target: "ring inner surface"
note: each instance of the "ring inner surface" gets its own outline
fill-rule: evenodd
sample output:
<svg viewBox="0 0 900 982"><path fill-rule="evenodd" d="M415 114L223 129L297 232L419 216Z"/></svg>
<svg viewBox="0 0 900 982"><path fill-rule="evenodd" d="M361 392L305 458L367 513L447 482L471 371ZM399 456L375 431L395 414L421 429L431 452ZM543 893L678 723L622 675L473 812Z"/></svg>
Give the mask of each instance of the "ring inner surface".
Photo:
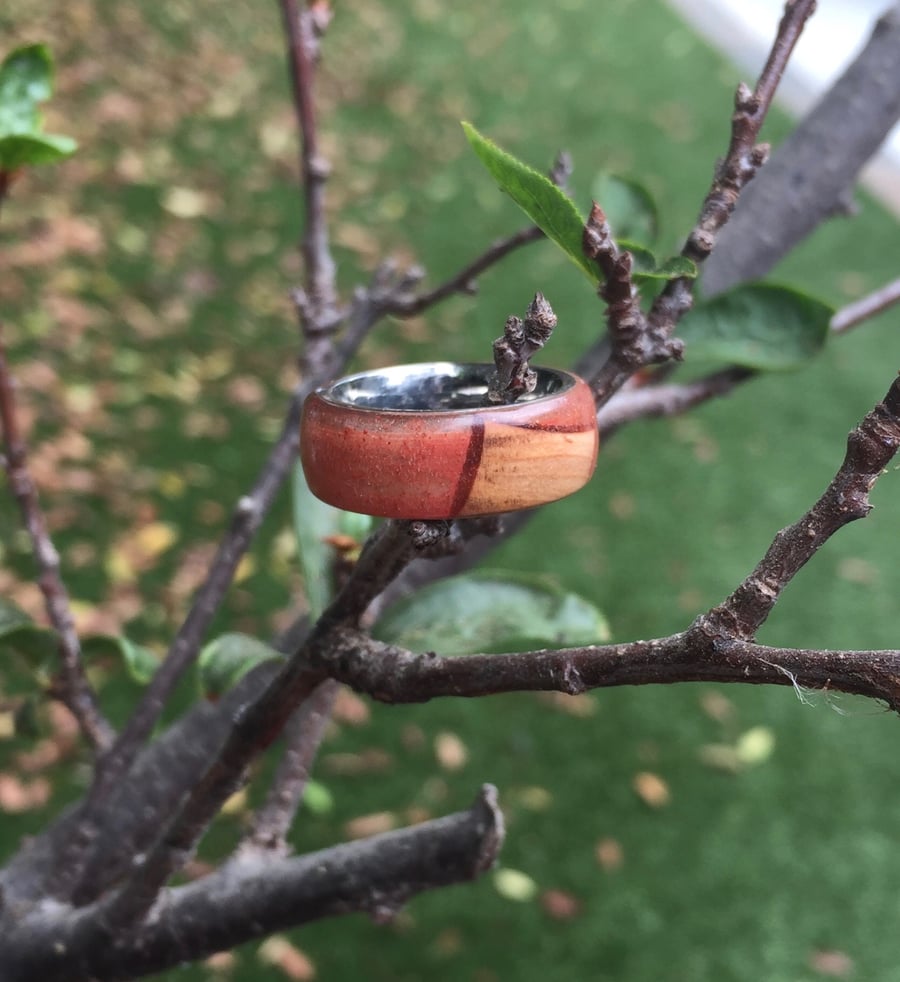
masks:
<svg viewBox="0 0 900 982"><path fill-rule="evenodd" d="M326 399L334 403L363 409L418 412L437 411L454 411L501 407L487 398L489 380L495 370L493 365L478 364L432 363L419 365L399 366L348 377L337 382L321 394ZM537 382L534 392L519 397L513 405L531 402L564 392L574 384L574 378L566 373L546 368L535 368Z"/></svg>

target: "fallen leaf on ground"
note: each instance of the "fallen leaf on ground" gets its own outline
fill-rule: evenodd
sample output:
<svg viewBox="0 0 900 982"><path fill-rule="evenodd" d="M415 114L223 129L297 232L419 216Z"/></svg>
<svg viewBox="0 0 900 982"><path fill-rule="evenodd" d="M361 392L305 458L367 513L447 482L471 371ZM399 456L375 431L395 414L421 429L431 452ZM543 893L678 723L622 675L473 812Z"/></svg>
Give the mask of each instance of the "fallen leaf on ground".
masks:
<svg viewBox="0 0 900 982"><path fill-rule="evenodd" d="M368 703L350 689L342 686L338 691L333 710L333 716L339 722L356 727L364 726L369 722L371 713Z"/></svg>
<svg viewBox="0 0 900 982"><path fill-rule="evenodd" d="M462 769L468 761L468 752L464 743L456 734L444 731L438 734L435 739L434 750L438 762L443 769L449 771L456 771Z"/></svg>
<svg viewBox="0 0 900 982"><path fill-rule="evenodd" d="M809 962L812 969L819 974L832 977L847 977L854 971L854 962L845 952L838 950L820 950L812 953Z"/></svg>
<svg viewBox="0 0 900 982"><path fill-rule="evenodd" d="M521 871L509 868L496 869L493 875L493 881L496 891L505 899L517 902L528 902L536 896L538 889L536 882L527 874Z"/></svg>
<svg viewBox="0 0 900 982"><path fill-rule="evenodd" d="M548 889L541 894L540 899L541 906L548 916L556 920L572 920L580 914L582 909L582 903L576 896L569 892L558 889Z"/></svg>
<svg viewBox="0 0 900 982"><path fill-rule="evenodd" d="M624 852L620 843L615 839L611 837L606 837L598 841L595 847L595 857L601 868L608 872L616 870L622 867L624 863Z"/></svg>
<svg viewBox="0 0 900 982"><path fill-rule="evenodd" d="M383 811L359 817L346 822L343 828L347 838L354 839L365 838L392 830L397 826L396 816L392 812Z"/></svg>
<svg viewBox="0 0 900 982"><path fill-rule="evenodd" d="M658 810L668 805L671 800L671 792L666 782L659 776L650 772L641 772L634 776L632 784L633 788L642 801L650 807Z"/></svg>
<svg viewBox="0 0 900 982"><path fill-rule="evenodd" d="M282 936L274 935L263 942L258 951L257 956L259 960L279 968L286 977L297 982L310 982L317 977L314 963L305 953Z"/></svg>

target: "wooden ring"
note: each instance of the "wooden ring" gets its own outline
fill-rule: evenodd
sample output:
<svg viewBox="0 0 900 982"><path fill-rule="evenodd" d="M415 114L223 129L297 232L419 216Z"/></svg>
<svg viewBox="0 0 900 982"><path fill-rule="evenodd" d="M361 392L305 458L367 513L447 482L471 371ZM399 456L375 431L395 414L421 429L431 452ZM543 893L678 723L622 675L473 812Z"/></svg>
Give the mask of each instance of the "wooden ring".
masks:
<svg viewBox="0 0 900 982"><path fill-rule="evenodd" d="M442 519L498 513L537 506L570 495L586 484L595 469L599 441L594 402L589 386L574 374L538 367L536 391L511 404L491 405L486 397L493 364L427 363L393 367L349 376L313 393L304 404L301 426L301 462L310 488L318 498L342 509L381 517L411 519Z"/></svg>

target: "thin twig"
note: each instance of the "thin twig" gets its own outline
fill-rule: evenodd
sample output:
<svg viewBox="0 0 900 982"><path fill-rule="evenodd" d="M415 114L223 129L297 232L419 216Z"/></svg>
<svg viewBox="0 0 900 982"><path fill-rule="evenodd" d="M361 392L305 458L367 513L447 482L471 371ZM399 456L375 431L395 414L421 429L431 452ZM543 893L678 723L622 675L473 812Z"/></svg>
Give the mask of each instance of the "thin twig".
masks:
<svg viewBox="0 0 900 982"><path fill-rule="evenodd" d="M900 277L876 290L864 297L838 310L833 316L830 323L830 329L835 334L841 334L845 333L894 305L900 301Z"/></svg>
<svg viewBox="0 0 900 982"><path fill-rule="evenodd" d="M238 565L272 505L296 458L300 414L304 400L317 383L315 378L298 385L292 397L281 432L250 493L240 499L234 511L229 529L222 541L186 618L176 635L166 658L157 670L127 724L110 750L100 761L85 803L85 809L77 834L71 840L65 861L59 864L53 889L56 895L63 897L78 884L97 834L99 816L110 793L122 779L155 726L169 698L184 674L197 658L205 634L229 588Z"/></svg>
<svg viewBox="0 0 900 982"><path fill-rule="evenodd" d="M503 335L493 342L493 358L496 369L489 378L487 396L491 403L512 403L522 396L534 391L537 383L537 374L530 366L530 360L547 342L557 324L557 317L542 293L537 293L526 311L524 320L514 316L507 318Z"/></svg>
<svg viewBox="0 0 900 982"><path fill-rule="evenodd" d="M850 434L843 463L829 486L810 511L795 524L779 532L765 556L750 576L723 602L698 620L696 628L712 636L719 633L743 640L751 640L774 606L784 588L798 571L835 532L849 522L865 517L870 512L869 492L900 446L900 380L895 380L885 397Z"/></svg>
<svg viewBox="0 0 900 982"><path fill-rule="evenodd" d="M303 799L313 762L330 717L339 687L333 680L326 680L320 684L300 706L285 728L285 750L274 777L265 802L257 812L242 845L242 850L259 849L282 853L287 851L286 839L295 814Z"/></svg>
<svg viewBox="0 0 900 982"><path fill-rule="evenodd" d="M404 295L400 293L383 306L384 312L403 318L415 316L456 293L473 294L477 291L477 278L488 269L522 246L544 238L544 232L536 226L530 226L494 242L481 254L443 283L429 291L418 295ZM550 180L565 190L572 172L572 159L566 151L559 151L548 173Z"/></svg>
<svg viewBox="0 0 900 982"><path fill-rule="evenodd" d="M73 713L83 734L97 752L101 754L111 746L116 734L100 711L96 695L85 673L80 644L70 606L68 593L61 575L59 555L50 538L35 486L28 467L26 446L19 427L13 384L0 334L0 423L2 427L4 463L11 492L17 501L28 533L39 572L38 581L48 618L59 636L58 647L61 665L59 677L51 693Z"/></svg>
<svg viewBox="0 0 900 982"><path fill-rule="evenodd" d="M520 247L544 238L544 233L535 226L529 226L491 244L486 250L453 276L435 288L405 301L397 300L385 309L387 313L404 318L419 314L450 296L457 293L474 294L477 289L476 278Z"/></svg>
<svg viewBox="0 0 900 982"><path fill-rule="evenodd" d="M300 133L300 159L305 205L305 217L302 250L304 256L309 315L304 327L309 347L320 342L327 347L330 333L341 323L337 311L335 283L335 265L330 251L325 206L325 184L329 175L329 165L320 154L313 94L315 57L317 49L316 23L312 9L305 5L301 11L296 0L280 0L284 30L287 38L295 107ZM317 365L319 355L308 351L306 356Z"/></svg>
<svg viewBox="0 0 900 982"><path fill-rule="evenodd" d="M619 427L640 419L678 415L708 400L729 394L740 384L757 375L752 370L735 366L721 370L695 380L679 384L649 385L622 390L608 403L599 410L597 416L601 437L607 440Z"/></svg>

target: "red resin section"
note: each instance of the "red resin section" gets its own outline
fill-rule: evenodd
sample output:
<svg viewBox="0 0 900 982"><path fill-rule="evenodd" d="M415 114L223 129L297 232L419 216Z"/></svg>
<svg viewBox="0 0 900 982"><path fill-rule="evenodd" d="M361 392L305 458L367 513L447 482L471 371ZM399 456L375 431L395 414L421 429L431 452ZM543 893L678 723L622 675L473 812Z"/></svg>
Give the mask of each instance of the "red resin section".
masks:
<svg viewBox="0 0 900 982"><path fill-rule="evenodd" d="M493 458L483 436L494 424L521 429L522 452L527 453L532 432L571 433L596 432L594 402L587 385L579 380L577 385L556 397L546 397L532 402L461 411L405 412L366 409L334 403L315 393L306 400L301 427L301 461L311 490L318 498L345 510L391 518L444 519L472 513L488 514L491 509L482 505L477 512L466 511L466 500L476 480L488 476L503 486L504 457ZM579 461L584 483L591 474L596 458L596 439L593 458L587 467ZM514 446L505 450L506 460L516 451ZM527 507L541 501L527 500L518 507ZM496 468L496 475L484 469Z"/></svg>

